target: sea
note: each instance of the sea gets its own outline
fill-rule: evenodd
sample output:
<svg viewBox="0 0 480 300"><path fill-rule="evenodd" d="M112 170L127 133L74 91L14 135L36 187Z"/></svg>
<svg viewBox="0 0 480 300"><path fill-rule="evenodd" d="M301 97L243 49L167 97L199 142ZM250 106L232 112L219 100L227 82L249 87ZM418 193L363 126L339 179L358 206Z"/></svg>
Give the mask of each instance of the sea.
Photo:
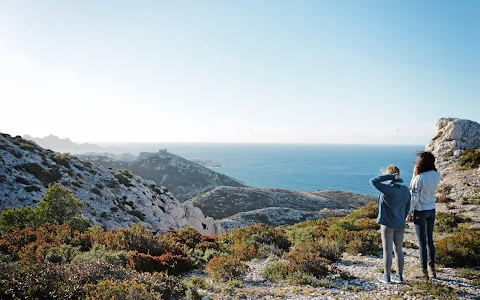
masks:
<svg viewBox="0 0 480 300"><path fill-rule="evenodd" d="M119 149L123 152L129 152L135 154L142 152L154 152L165 149L170 152L188 159L212 160L223 165L218 168L211 168L216 171L232 177L248 186L266 188L288 189L308 192L318 190L336 190L375 195L379 193L369 185L369 179L380 174L382 169L391 164L397 165L400 169L402 178L406 183L410 182L417 153L426 147L422 145L341 145L319 144L236 144L206 143L170 143L142 144L114 144L108 145Z"/></svg>

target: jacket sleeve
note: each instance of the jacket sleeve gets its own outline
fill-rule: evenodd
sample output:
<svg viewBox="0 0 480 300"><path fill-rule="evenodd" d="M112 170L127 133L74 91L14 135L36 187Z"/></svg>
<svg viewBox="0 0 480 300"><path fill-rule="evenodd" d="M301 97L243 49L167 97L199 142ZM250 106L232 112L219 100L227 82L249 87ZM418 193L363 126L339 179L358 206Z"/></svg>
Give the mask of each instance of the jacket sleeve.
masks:
<svg viewBox="0 0 480 300"><path fill-rule="evenodd" d="M418 175L413 178L411 185L411 199L410 212L412 212L418 204L420 200L420 197L423 186L422 177Z"/></svg>
<svg viewBox="0 0 480 300"><path fill-rule="evenodd" d="M389 174L387 175L383 175L375 177L371 179L370 178L370 183L373 187L379 191L384 194L389 194L392 188L390 185L382 183L388 180L393 180L395 179L395 175Z"/></svg>
<svg viewBox="0 0 480 300"><path fill-rule="evenodd" d="M411 209L411 194L406 204L405 209L405 216L406 218L409 213Z"/></svg>

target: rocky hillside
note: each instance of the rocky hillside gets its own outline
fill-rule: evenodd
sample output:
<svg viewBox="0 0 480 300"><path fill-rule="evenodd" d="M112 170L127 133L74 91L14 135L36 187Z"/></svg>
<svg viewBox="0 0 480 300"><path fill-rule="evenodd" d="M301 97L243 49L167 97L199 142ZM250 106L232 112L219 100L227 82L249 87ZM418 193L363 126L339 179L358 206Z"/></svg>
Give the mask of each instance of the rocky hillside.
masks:
<svg viewBox="0 0 480 300"><path fill-rule="evenodd" d="M474 121L451 118L442 118L437 123L437 135L426 145L426 150L434 153L437 158L437 167L441 174L441 181L438 196L446 203L439 205L440 210L448 210L454 212L461 212L477 221L477 227L480 220L480 167L470 163L468 153L473 157L480 159L480 124Z"/></svg>
<svg viewBox="0 0 480 300"><path fill-rule="evenodd" d="M181 201L185 201L220 186L227 186L242 187L243 185L234 179L219 173L166 151L163 150L156 153L141 153L136 161L122 161L109 157L99 155L91 156L78 156L81 160L101 165L115 170L126 169L130 170L134 173L146 179L155 181L158 185L162 185L168 188L176 198Z"/></svg>
<svg viewBox="0 0 480 300"><path fill-rule="evenodd" d="M278 207L268 207L268 208L253 210L254 211L241 212L225 219L220 220L216 222L226 231L231 229L260 223L267 224L271 226L292 225L300 222L330 217L341 217L346 215L352 210L340 209L331 210L327 209L323 209L320 211L305 211L288 208Z"/></svg>
<svg viewBox="0 0 480 300"><path fill-rule="evenodd" d="M48 185L57 182L72 190L76 197L85 203L83 215L94 223L108 229L112 229L126 227L136 223L141 223L149 229L157 231L166 231L172 228L178 229L190 224L202 232L210 234L218 233L218 229L214 220L210 218L205 218L201 210L189 204L180 204L166 188L158 186L152 181L144 179L127 171L114 171L98 165L82 161L77 158L44 149L32 142L19 137L12 137L7 134L0 134L0 209L11 206L34 205L41 199Z"/></svg>
<svg viewBox="0 0 480 300"><path fill-rule="evenodd" d="M193 205L203 210L205 214L216 219L221 219L245 212L253 211L261 209L271 208L269 212L275 211L278 215L269 217L268 220L281 219L287 221L280 224L288 224L309 219L310 217L319 216L319 211L324 209L335 210L341 209L352 210L364 205L369 201L376 200L376 197L345 192L333 191L300 192L290 190L268 189L241 187L219 187L193 200ZM257 211L246 215L258 215ZM272 222L271 224L278 224L278 222Z"/></svg>

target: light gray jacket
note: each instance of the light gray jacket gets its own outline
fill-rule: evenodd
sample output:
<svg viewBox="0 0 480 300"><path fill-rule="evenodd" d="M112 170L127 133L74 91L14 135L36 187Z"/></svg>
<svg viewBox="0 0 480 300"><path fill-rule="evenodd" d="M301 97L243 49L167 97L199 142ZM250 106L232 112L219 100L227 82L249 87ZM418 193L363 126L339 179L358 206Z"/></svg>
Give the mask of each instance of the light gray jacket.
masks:
<svg viewBox="0 0 480 300"><path fill-rule="evenodd" d="M420 211L435 209L436 200L435 196L440 180L440 173L437 171L428 171L415 176L412 180L411 185L411 195L412 193L410 212L415 210Z"/></svg>

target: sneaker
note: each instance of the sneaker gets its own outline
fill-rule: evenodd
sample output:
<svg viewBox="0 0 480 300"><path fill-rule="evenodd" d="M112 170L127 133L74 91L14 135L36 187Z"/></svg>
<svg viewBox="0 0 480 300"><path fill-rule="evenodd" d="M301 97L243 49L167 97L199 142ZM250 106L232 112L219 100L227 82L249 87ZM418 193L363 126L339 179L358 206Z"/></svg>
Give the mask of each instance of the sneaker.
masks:
<svg viewBox="0 0 480 300"><path fill-rule="evenodd" d="M395 274L396 275L392 275L391 280L391 282L396 283L403 283L403 276L402 276Z"/></svg>
<svg viewBox="0 0 480 300"><path fill-rule="evenodd" d="M382 275L377 278L379 282L386 284L392 283L391 282L390 278L385 275Z"/></svg>
<svg viewBox="0 0 480 300"><path fill-rule="evenodd" d="M437 276L435 268L433 267L428 266L428 271L429 277L434 279L438 277Z"/></svg>

